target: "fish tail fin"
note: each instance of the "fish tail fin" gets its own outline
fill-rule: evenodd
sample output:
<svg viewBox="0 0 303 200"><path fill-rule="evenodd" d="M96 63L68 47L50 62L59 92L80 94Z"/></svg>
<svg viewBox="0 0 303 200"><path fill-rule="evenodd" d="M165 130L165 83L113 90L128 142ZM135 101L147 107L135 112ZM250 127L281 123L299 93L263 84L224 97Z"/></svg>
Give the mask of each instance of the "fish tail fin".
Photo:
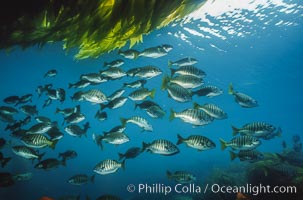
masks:
<svg viewBox="0 0 303 200"><path fill-rule="evenodd" d="M177 144L178 145L182 143L183 143L184 139L185 138L181 138L183 137L178 134L177 135L178 139Z"/></svg>
<svg viewBox="0 0 303 200"><path fill-rule="evenodd" d="M39 162L42 158L46 153L46 152L39 154L37 159L38 159Z"/></svg>
<svg viewBox="0 0 303 200"><path fill-rule="evenodd" d="M125 169L125 161L124 159L121 163L121 167L124 171Z"/></svg>
<svg viewBox="0 0 303 200"><path fill-rule="evenodd" d="M226 145L226 142L222 139L220 137L219 141L220 139L221 148L222 152L227 146Z"/></svg>
<svg viewBox="0 0 303 200"><path fill-rule="evenodd" d="M149 145L150 144L148 144L144 142L142 142L142 148L141 152L144 152Z"/></svg>
<svg viewBox="0 0 303 200"><path fill-rule="evenodd" d="M282 129L279 127L276 134L278 137L282 137Z"/></svg>
<svg viewBox="0 0 303 200"><path fill-rule="evenodd" d="M172 176L172 173L171 172L167 170L166 173L168 179L171 180Z"/></svg>
<svg viewBox="0 0 303 200"><path fill-rule="evenodd" d="M166 89L167 87L167 85L169 81L170 80L168 76L164 76L162 80L161 89L162 90Z"/></svg>
<svg viewBox="0 0 303 200"><path fill-rule="evenodd" d="M136 103L135 104L134 110L136 110L136 108L140 105Z"/></svg>
<svg viewBox="0 0 303 200"><path fill-rule="evenodd" d="M100 109L101 111L107 107L107 104L100 104Z"/></svg>
<svg viewBox="0 0 303 200"><path fill-rule="evenodd" d="M173 63L171 60L168 60L168 67L171 67Z"/></svg>
<svg viewBox="0 0 303 200"><path fill-rule="evenodd" d="M144 82L141 83L142 88L144 88L144 86L147 82L145 79Z"/></svg>
<svg viewBox="0 0 303 200"><path fill-rule="evenodd" d="M64 166L66 166L66 159L62 159L61 164Z"/></svg>
<svg viewBox="0 0 303 200"><path fill-rule="evenodd" d="M232 161L237 157L237 154L235 152L231 151L229 151L230 155L231 162Z"/></svg>
<svg viewBox="0 0 303 200"><path fill-rule="evenodd" d="M156 89L152 89L149 96L153 99L155 96Z"/></svg>
<svg viewBox="0 0 303 200"><path fill-rule="evenodd" d="M10 157L6 157L8 158L3 158L3 160L1 162L1 166L2 168L6 166L8 162L13 158Z"/></svg>
<svg viewBox="0 0 303 200"><path fill-rule="evenodd" d="M89 121L88 123L87 121L84 125L84 131L87 132L87 131L90 127Z"/></svg>
<svg viewBox="0 0 303 200"><path fill-rule="evenodd" d="M137 59L138 58L140 53L138 52L134 52L134 59Z"/></svg>
<svg viewBox="0 0 303 200"><path fill-rule="evenodd" d="M73 84L72 83L68 83L68 87L69 89L73 87Z"/></svg>
<svg viewBox="0 0 303 200"><path fill-rule="evenodd" d="M119 160L122 160L124 156L124 154L120 153L119 154L118 152Z"/></svg>
<svg viewBox="0 0 303 200"><path fill-rule="evenodd" d="M174 76L174 75L176 71L176 69L170 68L171 73L171 77Z"/></svg>
<svg viewBox="0 0 303 200"><path fill-rule="evenodd" d="M60 109L58 108L56 108L55 114L59 113L60 111Z"/></svg>
<svg viewBox="0 0 303 200"><path fill-rule="evenodd" d="M198 103L194 102L193 105L194 110L195 109L199 109L200 105Z"/></svg>
<svg viewBox="0 0 303 200"><path fill-rule="evenodd" d="M169 122L170 121L172 121L175 117L175 112L171 107L170 112Z"/></svg>
<svg viewBox="0 0 303 200"><path fill-rule="evenodd" d="M232 126L232 132L233 130L232 135L234 136L238 134L240 129L239 129L232 125L231 128Z"/></svg>
<svg viewBox="0 0 303 200"><path fill-rule="evenodd" d="M98 146L100 146L101 150L103 150L103 147L102 142L103 136L94 134L93 133L92 137L94 141L95 141Z"/></svg>
<svg viewBox="0 0 303 200"><path fill-rule="evenodd" d="M90 179L92 183L96 183L94 182L95 180L95 175L96 174L92 175Z"/></svg>
<svg viewBox="0 0 303 200"><path fill-rule="evenodd" d="M105 67L109 64L106 62L105 62L104 63L103 67Z"/></svg>
<svg viewBox="0 0 303 200"><path fill-rule="evenodd" d="M127 119L125 118L120 118L121 123L124 128L126 124L127 123Z"/></svg>
<svg viewBox="0 0 303 200"><path fill-rule="evenodd" d="M62 162L65 162L66 164L67 158L66 157L62 157Z"/></svg>
<svg viewBox="0 0 303 200"><path fill-rule="evenodd" d="M228 90L228 94L233 95L234 93L234 91L232 83L230 83L229 86Z"/></svg>
<svg viewBox="0 0 303 200"><path fill-rule="evenodd" d="M57 144L59 140L53 140L50 145L51 150L52 149L55 149L56 145Z"/></svg>
<svg viewBox="0 0 303 200"><path fill-rule="evenodd" d="M82 110L81 109L80 105L77 105L75 110L74 113L78 113Z"/></svg>

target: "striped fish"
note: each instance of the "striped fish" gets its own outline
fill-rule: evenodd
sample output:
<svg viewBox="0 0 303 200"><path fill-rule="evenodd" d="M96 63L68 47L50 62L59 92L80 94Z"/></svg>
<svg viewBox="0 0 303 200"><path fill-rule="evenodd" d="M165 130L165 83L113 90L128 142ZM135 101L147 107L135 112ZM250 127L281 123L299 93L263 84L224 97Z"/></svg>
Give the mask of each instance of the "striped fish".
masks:
<svg viewBox="0 0 303 200"><path fill-rule="evenodd" d="M182 138L179 134L177 135L178 139L177 145L184 143L188 146L198 150L199 151L207 150L212 149L216 147L215 143L206 137L199 135L192 135L187 138Z"/></svg>
<svg viewBox="0 0 303 200"><path fill-rule="evenodd" d="M97 83L95 84L105 82L107 81L107 78L104 77L98 73L91 73L87 74L81 75L80 79L83 80L84 80L88 81L92 83Z"/></svg>
<svg viewBox="0 0 303 200"><path fill-rule="evenodd" d="M237 136L239 137L235 137L229 142L227 142L220 138L221 148L223 151L226 147L230 147L235 150L250 150L254 149L261 144L261 141L255 137L249 136Z"/></svg>
<svg viewBox="0 0 303 200"><path fill-rule="evenodd" d="M106 70L102 71L100 71L100 74L105 76L111 79L119 79L125 76L126 76L126 72L124 72L121 68L117 67L113 67Z"/></svg>
<svg viewBox="0 0 303 200"><path fill-rule="evenodd" d="M212 117L216 119L226 119L227 117L227 115L221 108L214 104L207 104L209 103L202 105L197 104L199 103L194 103L193 105L194 109L200 109L202 110Z"/></svg>
<svg viewBox="0 0 303 200"><path fill-rule="evenodd" d="M106 95L99 90L96 89L92 89L82 93L82 97L87 101L94 103L104 103L108 101Z"/></svg>
<svg viewBox="0 0 303 200"><path fill-rule="evenodd" d="M203 84L203 80L200 78L194 76L188 75L178 75L180 76L173 77L171 78L167 76L164 78L168 79L169 82L177 84L183 87L184 88L188 89L192 89L201 86Z"/></svg>
<svg viewBox="0 0 303 200"><path fill-rule="evenodd" d="M29 133L37 133L42 134L50 130L54 125L51 123L38 123L30 127L28 131L26 132Z"/></svg>
<svg viewBox="0 0 303 200"><path fill-rule="evenodd" d="M114 60L110 62L104 62L103 68L104 67L111 67L109 68L114 67L119 67L123 65L124 63L125 62L121 59L118 59Z"/></svg>
<svg viewBox="0 0 303 200"><path fill-rule="evenodd" d="M54 150L57 143L60 140L50 140L45 136L41 134L27 134L21 138L21 140L26 146L34 148L42 148L48 146Z"/></svg>
<svg viewBox="0 0 303 200"><path fill-rule="evenodd" d="M128 99L129 98L123 97L120 97L116 98L108 102L108 104L100 104L100 110L102 110L106 108L115 109L121 107L125 104Z"/></svg>
<svg viewBox="0 0 303 200"><path fill-rule="evenodd" d="M136 59L138 56L140 52L136 51L138 50L128 49L130 50L126 50L124 51L120 50L119 49L118 54L128 59Z"/></svg>
<svg viewBox="0 0 303 200"><path fill-rule="evenodd" d="M120 163L115 160L107 159L99 163L95 166L93 171L98 174L105 175L109 174L114 173L120 168L125 169L125 160L124 160Z"/></svg>
<svg viewBox="0 0 303 200"><path fill-rule="evenodd" d="M118 132L122 133L126 128L127 127L119 125L114 127L110 130L108 131L103 131L104 134L110 134L108 133Z"/></svg>
<svg viewBox="0 0 303 200"><path fill-rule="evenodd" d="M278 131L272 132L264 136L260 137L261 138L265 140L269 140L274 138L275 137L281 137L282 135L282 130L279 126L277 130ZM294 148L296 148L295 146Z"/></svg>
<svg viewBox="0 0 303 200"><path fill-rule="evenodd" d="M9 115L13 115L18 113L19 111L16 109L12 107L8 106L0 106L0 113L6 114Z"/></svg>
<svg viewBox="0 0 303 200"><path fill-rule="evenodd" d="M82 185L87 184L90 180L93 184L94 182L95 175L93 175L90 177L85 174L78 174L76 175L75 175L69 178L67 182L73 185Z"/></svg>
<svg viewBox="0 0 303 200"><path fill-rule="evenodd" d="M138 77L143 78L149 79L159 75L162 73L162 70L157 67L153 66L146 66L142 67L138 68L138 69L134 74L134 76Z"/></svg>
<svg viewBox="0 0 303 200"><path fill-rule="evenodd" d="M250 135L256 137L265 137L275 131L276 129L274 126L268 123L264 122L252 122L246 124L242 127L241 128L237 128L234 126L232 126L233 131L233 135L237 135L239 133L242 135Z"/></svg>
<svg viewBox="0 0 303 200"><path fill-rule="evenodd" d="M153 118L163 118L166 113L160 106L152 106L147 109L146 110L147 114Z"/></svg>
<svg viewBox="0 0 303 200"><path fill-rule="evenodd" d="M26 146L21 146L21 145L19 146L14 146L13 145L12 150L15 154L24 158L33 160L36 159L39 161L40 161L45 154L45 153L40 154L35 150L31 148Z"/></svg>
<svg viewBox="0 0 303 200"><path fill-rule="evenodd" d="M84 88L90 85L92 83L87 80L80 80L80 81L73 83L68 83L68 87L69 89L72 88L77 88L79 89Z"/></svg>
<svg viewBox="0 0 303 200"><path fill-rule="evenodd" d="M163 139L157 139L159 140L154 140L152 143L148 144L143 142L142 145L142 152L146 150L151 152L157 154L168 156L177 154L179 151L178 147L171 142L167 140Z"/></svg>
<svg viewBox="0 0 303 200"><path fill-rule="evenodd" d="M214 97L215 96L221 95L223 92L222 90L215 86L209 85L205 86L203 86L199 89L195 91L191 92L194 94L192 95L202 96L206 96L210 98Z"/></svg>
<svg viewBox="0 0 303 200"><path fill-rule="evenodd" d="M190 65L185 65L187 66L183 66L177 69L172 69L174 68L169 69L171 70L171 76L174 76L174 74L187 75L189 75L194 76L198 78L202 78L206 76L206 73L202 70L199 69L195 67Z"/></svg>
<svg viewBox="0 0 303 200"><path fill-rule="evenodd" d="M135 104L135 110L138 106L140 109L146 110L153 106L157 106L160 107L158 104L152 101L148 100L145 101L144 101L141 103Z"/></svg>
<svg viewBox="0 0 303 200"><path fill-rule="evenodd" d="M77 105L77 106L70 108L61 109L57 108L56 109L55 113L57 114L58 113L62 114L64 117L67 117L74 113L76 113L80 112L81 108L80 109L80 105Z"/></svg>
<svg viewBox="0 0 303 200"><path fill-rule="evenodd" d="M76 137L82 137L82 135L85 135L87 138L87 131L90 127L89 122L86 122L83 127L82 129L80 126L73 124L67 126L63 129L70 135Z"/></svg>
<svg viewBox="0 0 303 200"><path fill-rule="evenodd" d="M107 134L104 134L104 136L93 134L93 139L102 150L103 148L102 141L104 141L111 144L118 145L128 142L130 140L129 137L122 132L111 132Z"/></svg>
<svg viewBox="0 0 303 200"><path fill-rule="evenodd" d="M162 90L167 89L168 93L169 93L169 97L170 97L175 100L179 102L187 102L192 100L192 95L191 91L179 85L174 83L170 83L168 79L164 77L162 81L162 85L161 88Z"/></svg>
<svg viewBox="0 0 303 200"><path fill-rule="evenodd" d="M127 76L134 76L134 74L136 74L139 70L140 72L140 68L138 67L134 68L132 68L127 71L126 72Z"/></svg>
<svg viewBox="0 0 303 200"><path fill-rule="evenodd" d="M145 88L141 88L141 89L136 90L129 94L129 98L134 101L138 101L143 100L149 96L149 97L154 98L156 90L154 89L149 91L149 90Z"/></svg>
<svg viewBox="0 0 303 200"><path fill-rule="evenodd" d="M111 95L107 97L108 101L111 101L122 96L124 94L125 90L123 89L119 89L117 90L111 94Z"/></svg>
<svg viewBox="0 0 303 200"><path fill-rule="evenodd" d="M231 83L229 86L229 90L228 92L229 94L234 96L235 97L235 101L242 107L246 108L250 108L258 106L258 102L254 99L246 94L235 91L234 92L233 86Z"/></svg>
<svg viewBox="0 0 303 200"><path fill-rule="evenodd" d="M137 125L142 128L143 128L143 131L153 131L153 128L151 124L149 124L149 122L145 119L139 116L134 116L128 119L122 118L120 118L120 120L122 124L122 126L125 126L127 122L128 123L132 123Z"/></svg>
<svg viewBox="0 0 303 200"><path fill-rule="evenodd" d="M170 120L171 121L175 118L179 118L185 122L197 126L207 125L213 121L213 118L204 112L205 111L194 109L187 109L183 111L178 113L171 109Z"/></svg>
<svg viewBox="0 0 303 200"><path fill-rule="evenodd" d="M42 116L38 116L34 118L36 119L35 120L39 123L46 123L51 124L51 120L47 117Z"/></svg>
<svg viewBox="0 0 303 200"><path fill-rule="evenodd" d="M155 46L157 47L153 47L145 49L141 52L140 51L139 56L154 58L162 57L163 56L167 55L167 51L160 46Z"/></svg>
<svg viewBox="0 0 303 200"><path fill-rule="evenodd" d="M248 161L252 163L253 162L255 162L263 159L264 157L264 155L260 152L256 150L241 150L237 153L232 151L230 151L230 156L231 160L234 160L235 158L239 158L241 162L242 161Z"/></svg>
<svg viewBox="0 0 303 200"><path fill-rule="evenodd" d="M75 112L77 113L72 113L72 114L65 118L64 119L65 122L68 123L74 123L72 124L78 123L84 120L85 120L85 116L81 113L79 112Z"/></svg>
<svg viewBox="0 0 303 200"><path fill-rule="evenodd" d="M196 177L192 174L188 172L184 171L176 171L173 173L171 173L171 172L167 170L166 174L168 179L171 180L173 180L177 182L182 184L191 183L195 181L196 179Z"/></svg>
<svg viewBox="0 0 303 200"><path fill-rule="evenodd" d="M197 63L198 62L195 58L187 57L176 61L170 61L169 59L168 63L168 67L171 67L173 65L179 66L180 67L189 65L193 65Z"/></svg>
<svg viewBox="0 0 303 200"><path fill-rule="evenodd" d="M124 87L133 88L137 88L144 87L144 85L148 82L144 79L142 79L128 83L124 83L123 86Z"/></svg>

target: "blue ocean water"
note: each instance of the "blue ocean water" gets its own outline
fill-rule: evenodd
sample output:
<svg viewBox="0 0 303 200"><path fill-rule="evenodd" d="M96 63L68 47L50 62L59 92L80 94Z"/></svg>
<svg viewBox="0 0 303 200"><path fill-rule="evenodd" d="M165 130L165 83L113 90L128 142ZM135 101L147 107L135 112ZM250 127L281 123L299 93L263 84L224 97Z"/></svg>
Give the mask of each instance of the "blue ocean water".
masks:
<svg viewBox="0 0 303 200"><path fill-rule="evenodd" d="M184 27L199 31L199 27L212 27L205 23L196 21L180 26L169 26L145 36L143 42L132 47L139 51L150 47L166 44L173 45L173 50L167 55L156 59L140 57L134 60L129 60L122 57L115 50L96 59L89 59L78 61L72 59L77 50L66 53L60 43L47 45L42 48L32 47L25 50L18 49L8 53L2 51L0 55L1 67L1 87L0 100L12 95L34 94L30 105L37 105L39 116L45 116L57 122L64 136L58 143L55 150L45 148L40 152L46 152L45 158L58 157L58 154L72 148L78 153L78 157L67 161L66 165L47 171L35 169L31 161L16 156L9 146L2 149L3 154L13 158L1 172L21 173L32 172L34 177L29 181L21 181L10 187L0 189L0 199L6 200L21 199L38 199L42 196L49 196L56 199L65 195L81 195L81 200L88 196L94 199L103 194L114 194L124 199L130 199L141 196L137 192L129 193L126 188L130 184L137 185L141 183L174 185L174 181L169 181L166 176L166 170L174 171L183 170L192 172L197 178L197 184L204 185L207 177L215 168L225 168L235 163L241 165L239 161L231 161L227 150L221 151L219 138L229 141L232 137L231 124L239 127L253 121L265 121L283 129L282 137L264 141L258 150L264 152L281 152L283 139L290 145L294 134L302 136L302 106L303 98L301 91L303 70L302 65L302 3L297 0L299 13L292 15L280 12L276 20L292 21L295 25L277 25L273 21L265 26L263 21L255 19L249 26L250 33L242 37L228 33L224 39L213 35L204 38L184 31ZM108 62L122 58L126 63L121 67L126 71L131 68L152 65L159 67L163 71L161 75L148 80L145 88L156 89L155 100L167 113L163 119L150 118L143 110L134 109L135 103L129 99L123 107L116 109L105 109L109 117L102 123L93 117L100 107L84 101L80 102L71 101L70 97L79 89L68 89L68 84L77 82L82 74L98 72L103 69L104 62ZM103 176L96 174L95 182L80 186L72 186L66 181L73 175L83 173L90 176L94 174L93 169L96 164L105 159L118 159L118 152L123 153L129 148L135 146L141 147L143 142L149 143L156 139L165 139L177 143L177 133L185 137L195 134L206 136L216 143L216 149L199 152L182 144L178 146L181 152L173 156L163 156L145 152L134 159L126 160L125 170L120 169L115 173ZM211 98L194 96L192 102L180 103L168 97L167 91L160 89L163 76L171 73L167 65L169 59L174 61L191 56L199 61L195 66L206 72L205 83L217 86L224 91L222 95ZM178 119L169 122L170 108L178 112L191 107L194 101L200 104L211 103L218 105L229 115L226 120L215 120L207 126L194 127ZM145 117L153 127L153 132L141 132L141 128L128 123L125 132L130 138L130 142L117 146L104 143L104 150L100 149L92 139L92 133L101 134L120 124L120 117L128 118L134 116ZM62 114L55 114L55 109L71 107L81 104L81 111L87 117L80 125L89 122L90 126L86 137L79 138L68 135L64 130ZM65 88L67 99L62 103L54 100L49 107L41 108L47 96L38 97L36 90L37 86L52 83L54 88ZM254 97L260 105L254 108L241 108L228 93L228 86L232 82L235 89ZM124 77L119 80L110 81L94 86L89 86L83 90L98 88L107 95L122 87L124 83L136 80L132 77ZM0 122L1 136L15 145L21 144L20 140L11 137L9 131L3 131L8 123ZM54 77L43 77L49 69L56 69L59 74ZM219 27L222 21L208 17L213 23L217 23ZM269 8L263 10L263 14L270 14L273 10ZM24 119L25 115L20 112L15 119ZM125 97L134 90L126 88ZM34 119L25 127L28 128L35 123ZM240 21L233 23L246 24ZM187 37L179 37L184 33ZM129 49L125 46L122 50ZM151 195L151 199L157 199Z"/></svg>

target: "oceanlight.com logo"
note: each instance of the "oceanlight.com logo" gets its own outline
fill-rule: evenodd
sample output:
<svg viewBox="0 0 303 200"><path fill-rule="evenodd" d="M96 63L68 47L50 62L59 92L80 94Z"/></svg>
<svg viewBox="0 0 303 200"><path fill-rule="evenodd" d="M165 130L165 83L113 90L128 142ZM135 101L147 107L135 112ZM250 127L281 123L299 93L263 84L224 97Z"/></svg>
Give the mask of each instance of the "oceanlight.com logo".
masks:
<svg viewBox="0 0 303 200"><path fill-rule="evenodd" d="M265 185L261 184L257 185L246 184L245 186L228 186L216 184L212 184L210 190L214 193L238 193L238 192L242 193L251 194L255 196L259 195L260 194L295 194L297 193L297 189L296 186L275 186ZM207 183L206 187L210 186Z"/></svg>
<svg viewBox="0 0 303 200"><path fill-rule="evenodd" d="M194 184L177 184L173 186L171 185L167 185L159 183L150 184L146 183L142 184L133 185L135 184L130 184L126 187L127 191L131 193L146 194L160 194L167 195L172 193L181 194L202 194L207 192L218 193L222 193L235 194L239 192L241 193L250 194L256 196L260 194L296 194L297 190L296 186L279 186L261 185L263 184L255 185L247 184L244 186L231 186L215 184L207 184L203 186L198 185Z"/></svg>

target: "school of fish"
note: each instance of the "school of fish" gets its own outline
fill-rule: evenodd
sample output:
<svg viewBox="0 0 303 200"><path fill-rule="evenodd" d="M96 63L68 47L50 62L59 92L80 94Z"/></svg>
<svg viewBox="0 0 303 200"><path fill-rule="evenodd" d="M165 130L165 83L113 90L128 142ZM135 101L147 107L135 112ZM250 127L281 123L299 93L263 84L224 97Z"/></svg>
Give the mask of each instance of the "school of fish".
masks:
<svg viewBox="0 0 303 200"><path fill-rule="evenodd" d="M145 152L167 156L172 156L179 153L186 147L194 149L200 152L211 150L217 147L216 142L221 144L221 149L231 148L230 154L231 160L238 158L242 161L254 162L264 158L261 152L257 151L257 147L262 145L262 140L267 140L281 136L282 131L280 127L275 126L267 122L259 121L248 122L240 127L232 126L231 131L233 138L227 141L221 138L215 142L200 133L189 135L185 133L175 133L175 141L166 140L160 137L150 142L142 141L142 147L136 147L131 145L132 138L127 131L130 124L138 127L138 132L144 134L152 133L156 131L149 119L166 120L168 125L173 119L190 124L192 129L199 126L205 126L212 123L216 120L224 120L228 118L228 114L218 105L211 103L200 104L193 101L194 94L199 98L213 98L223 94L223 90L213 85L206 84L204 79L208 74L199 67L197 59L190 57L182 57L174 61L168 60L168 67L171 73L166 75L163 68L152 65L137 67L132 67L127 70L123 68L124 62L121 58L104 63L101 70L85 74L81 74L79 79L63 88L54 88L52 84L39 85L35 92L19 96L15 95L6 97L0 107L0 118L2 122L7 124L4 131L9 132L9 136L1 137L1 148L11 148L14 155L29 160L33 163L34 168L44 170L54 169L61 166L68 167L68 160L78 158L75 150L68 149L64 152L57 152L58 157L50 157L44 152L45 147L55 151L56 145L67 137L86 137L94 141L102 151L106 151L108 145L129 145L127 152L117 152L117 157L108 158L103 160L96 160L95 166L91 166L92 170L89 174L78 173L66 180L68 184L76 185L93 184L97 175L104 175L115 173L120 170L127 170L127 163L129 159L133 159ZM128 101L132 102L135 109L140 109L142 113L146 112L149 118L136 114L128 118L123 112L119 118L121 123L109 130L100 130L100 132L90 132L92 122L86 121L86 114L82 108L89 105L96 109L95 120L104 123L112 109L118 109L124 106ZM143 56L152 59L159 59L167 55L174 48L170 45L165 44L148 48L141 52L131 49L125 51L119 50L117 57L133 60ZM55 115L62 115L62 122L52 121L51 117L39 116L39 109L33 100L36 95L40 101L42 97L46 97L42 109L50 105L54 101L60 101L62 105L54 110ZM259 105L254 98L242 92L236 91L231 83L227 91L234 98L236 103L243 108L253 108ZM168 179L181 183L190 183L196 181L196 176L190 172L182 171L171 172L167 170L166 175ZM122 87L109 94L105 94L100 86L105 82L120 80L125 77L131 77L133 81L123 83ZM160 102L153 101L154 97L160 92L167 93L168 97L174 100L176 104L171 105L169 115ZM161 90L146 87L148 81L162 75ZM66 96L66 90L75 90L70 100L76 104L74 107L64 107L64 102L71 102ZM5 168L14 157L7 157L0 152L1 167ZM51 69L44 74L44 78L50 80L55 79L59 71ZM121 198L112 195L102 195L99 200L112 200ZM192 106L182 110L176 106L185 102L192 102ZM14 116L18 113L24 113L25 117L21 120L15 120ZM12 176L11 182L7 186L17 180L16 176ZM9 143L10 140L18 141ZM25 179L20 175L19 179ZM6 173L4 177L9 177ZM76 195L75 199L79 199Z"/></svg>

